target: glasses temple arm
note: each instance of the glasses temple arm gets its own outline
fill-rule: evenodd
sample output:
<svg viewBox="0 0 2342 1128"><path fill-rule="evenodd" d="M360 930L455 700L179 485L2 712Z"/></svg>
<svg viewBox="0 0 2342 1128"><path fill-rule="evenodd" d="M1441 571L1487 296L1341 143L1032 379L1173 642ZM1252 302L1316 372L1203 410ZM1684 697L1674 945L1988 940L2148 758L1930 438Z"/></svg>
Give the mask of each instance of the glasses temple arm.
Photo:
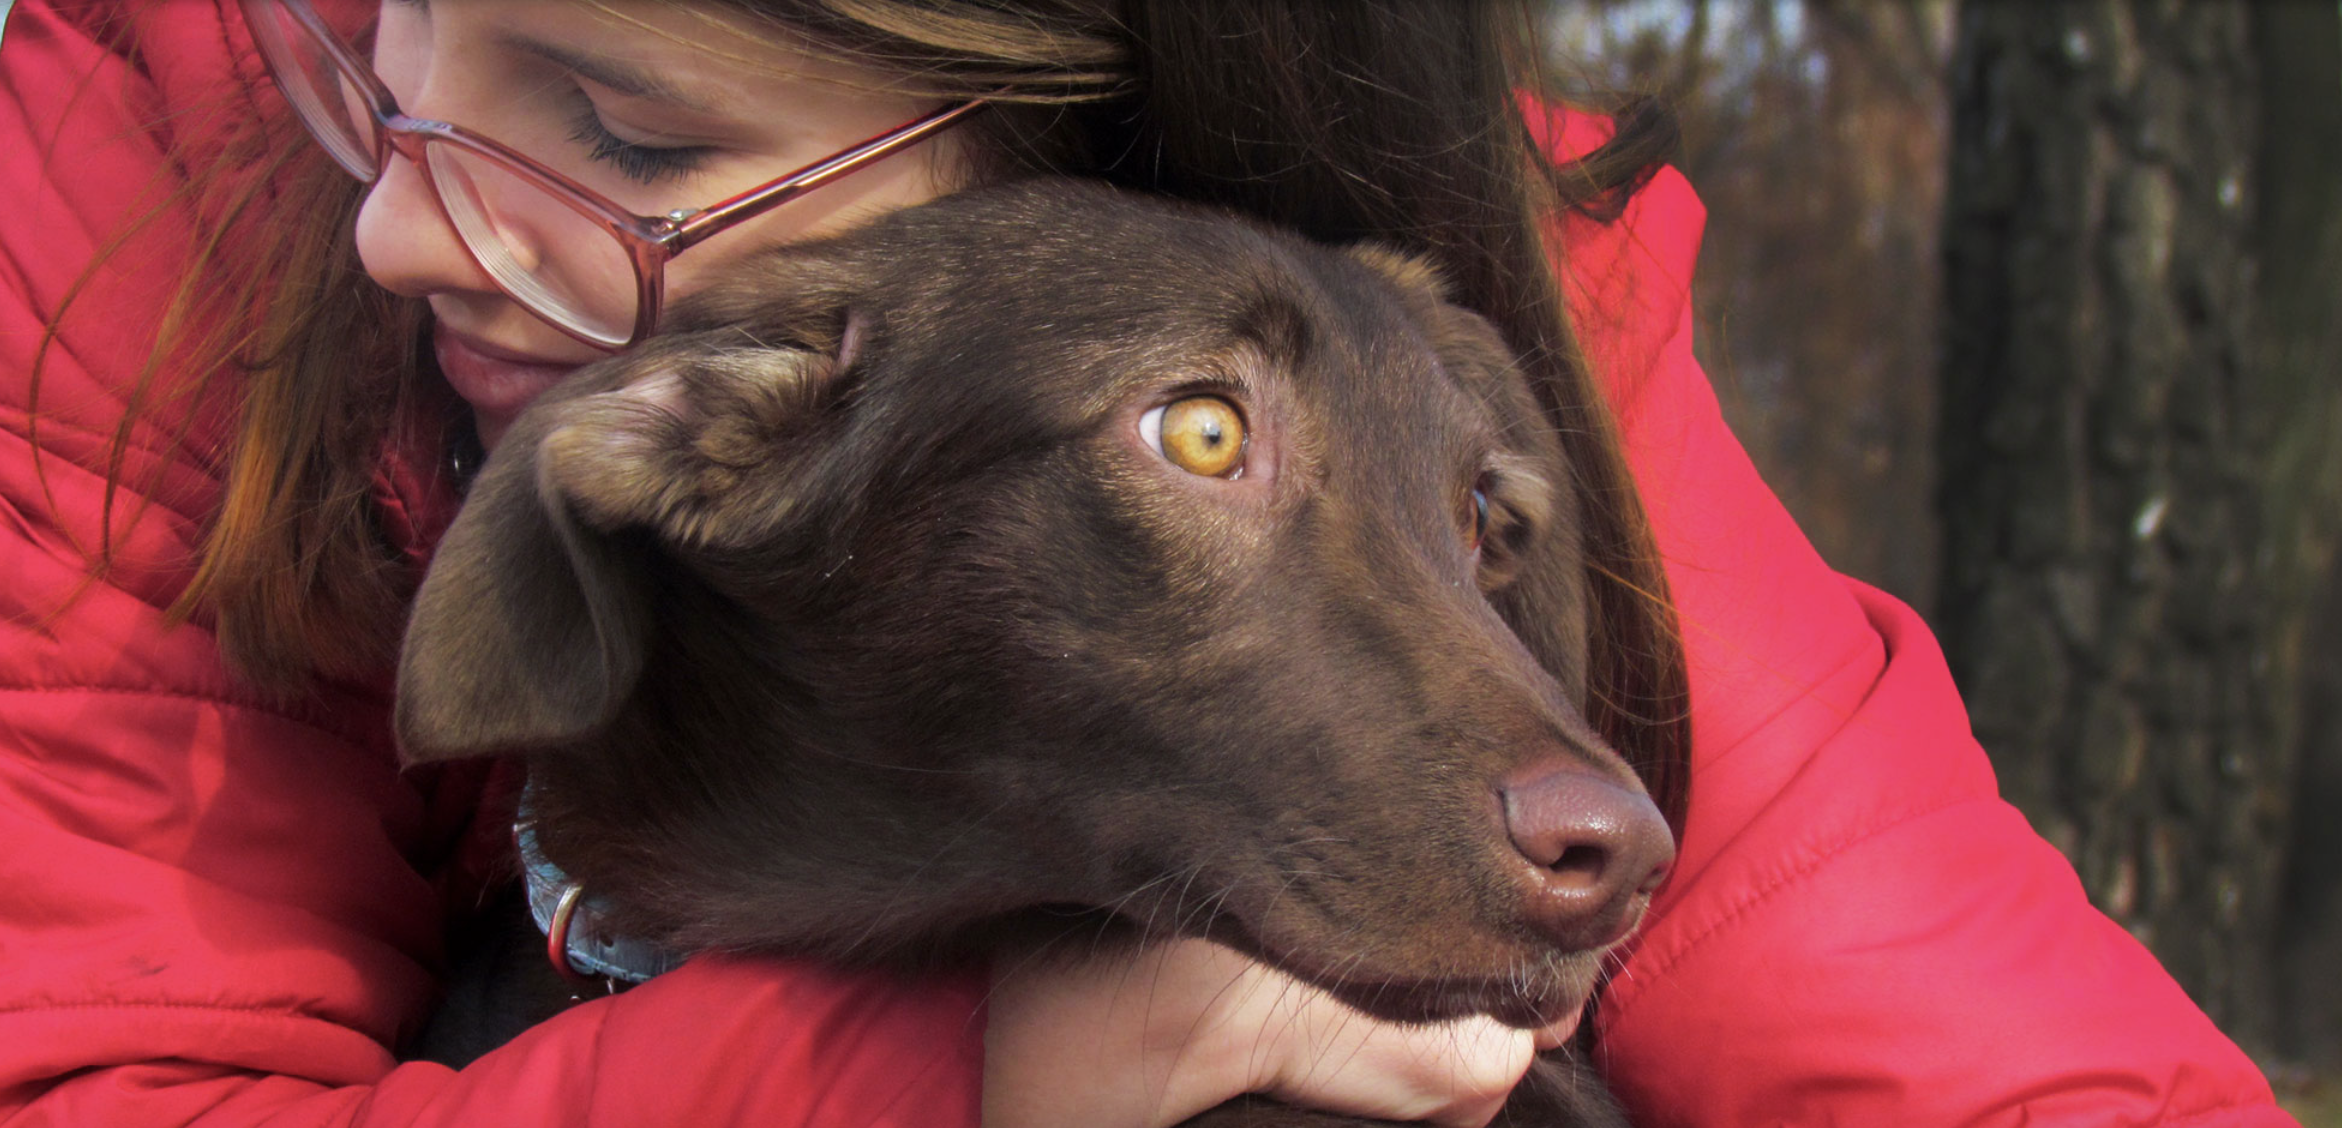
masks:
<svg viewBox="0 0 2342 1128"><path fill-rule="evenodd" d="M978 100L949 106L770 183L719 202L697 212L669 216L677 223L667 241L672 251L679 252L738 223L761 214L790 199L859 170L905 148L915 145L989 107L989 102Z"/></svg>

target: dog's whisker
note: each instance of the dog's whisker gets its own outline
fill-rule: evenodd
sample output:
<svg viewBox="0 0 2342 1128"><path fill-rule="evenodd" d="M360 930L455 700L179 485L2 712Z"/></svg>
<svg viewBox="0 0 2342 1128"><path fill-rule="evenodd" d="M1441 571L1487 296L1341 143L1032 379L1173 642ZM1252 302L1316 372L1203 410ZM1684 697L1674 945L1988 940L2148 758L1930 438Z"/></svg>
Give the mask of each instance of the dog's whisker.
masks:
<svg viewBox="0 0 2342 1128"><path fill-rule="evenodd" d="M1203 864L1199 863L1184 870L1162 875L1146 883L1141 889L1155 886L1155 897L1148 906L1145 918L1137 923L1142 936L1152 938L1161 936L1156 924L1157 919L1164 909L1176 896L1171 890L1171 884L1175 882L1183 886L1193 882L1203 869Z"/></svg>

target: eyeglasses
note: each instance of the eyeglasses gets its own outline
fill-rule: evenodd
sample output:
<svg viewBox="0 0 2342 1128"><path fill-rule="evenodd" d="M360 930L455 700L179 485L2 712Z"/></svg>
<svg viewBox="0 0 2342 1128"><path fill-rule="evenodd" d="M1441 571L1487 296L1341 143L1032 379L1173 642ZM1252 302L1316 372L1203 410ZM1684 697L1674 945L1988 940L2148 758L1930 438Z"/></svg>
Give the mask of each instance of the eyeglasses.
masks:
<svg viewBox="0 0 2342 1128"><path fill-rule="evenodd" d="M240 0L243 13L276 85L308 130L342 167L365 184L377 181L393 150L416 164L449 222L482 270L504 293L543 320L586 343L615 351L649 336L659 322L666 261L706 239L925 140L986 107L981 100L953 105L913 120L788 174L700 209L681 209L659 216L636 215L534 159L455 125L407 116L369 65L302 0Z"/></svg>

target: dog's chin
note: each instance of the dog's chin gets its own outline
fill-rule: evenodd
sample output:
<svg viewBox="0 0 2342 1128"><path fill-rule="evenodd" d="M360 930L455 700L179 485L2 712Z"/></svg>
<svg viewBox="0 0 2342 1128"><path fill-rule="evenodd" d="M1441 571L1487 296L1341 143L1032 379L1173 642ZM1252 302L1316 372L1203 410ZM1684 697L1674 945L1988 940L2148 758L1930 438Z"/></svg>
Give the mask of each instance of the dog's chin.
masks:
<svg viewBox="0 0 2342 1128"><path fill-rule="evenodd" d="M1429 1023L1483 1015L1519 1029L1541 1029L1570 1018L1584 1007L1598 980L1603 952L1550 953L1475 974L1418 974L1344 958L1329 959L1306 943L1275 943L1263 939L1230 915L1214 921L1209 937L1320 988L1361 1013L1392 1022Z"/></svg>
<svg viewBox="0 0 2342 1128"><path fill-rule="evenodd" d="M1582 1010L1590 994L1592 975L1585 976L1504 978L1479 980L1385 981L1346 980L1322 986L1347 1005L1378 1018L1401 1022L1436 1022L1481 1014L1518 1029L1541 1029L1559 1023Z"/></svg>

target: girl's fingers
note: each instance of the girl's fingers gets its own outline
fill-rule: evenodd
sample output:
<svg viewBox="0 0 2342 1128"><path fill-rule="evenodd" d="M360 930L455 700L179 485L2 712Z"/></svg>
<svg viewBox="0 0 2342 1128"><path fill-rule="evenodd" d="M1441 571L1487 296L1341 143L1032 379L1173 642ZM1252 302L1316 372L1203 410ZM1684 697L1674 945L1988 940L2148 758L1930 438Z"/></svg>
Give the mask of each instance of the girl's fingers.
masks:
<svg viewBox="0 0 2342 1128"><path fill-rule="evenodd" d="M1254 1055L1253 1089L1292 1104L1375 1119L1428 1122L1460 1128L1481 1128L1495 1116L1534 1058L1533 1034L1478 1017L1428 1025L1400 1025L1366 1017L1319 990L1254 964L1244 989L1252 998L1231 997L1258 1012L1262 1039Z"/></svg>

